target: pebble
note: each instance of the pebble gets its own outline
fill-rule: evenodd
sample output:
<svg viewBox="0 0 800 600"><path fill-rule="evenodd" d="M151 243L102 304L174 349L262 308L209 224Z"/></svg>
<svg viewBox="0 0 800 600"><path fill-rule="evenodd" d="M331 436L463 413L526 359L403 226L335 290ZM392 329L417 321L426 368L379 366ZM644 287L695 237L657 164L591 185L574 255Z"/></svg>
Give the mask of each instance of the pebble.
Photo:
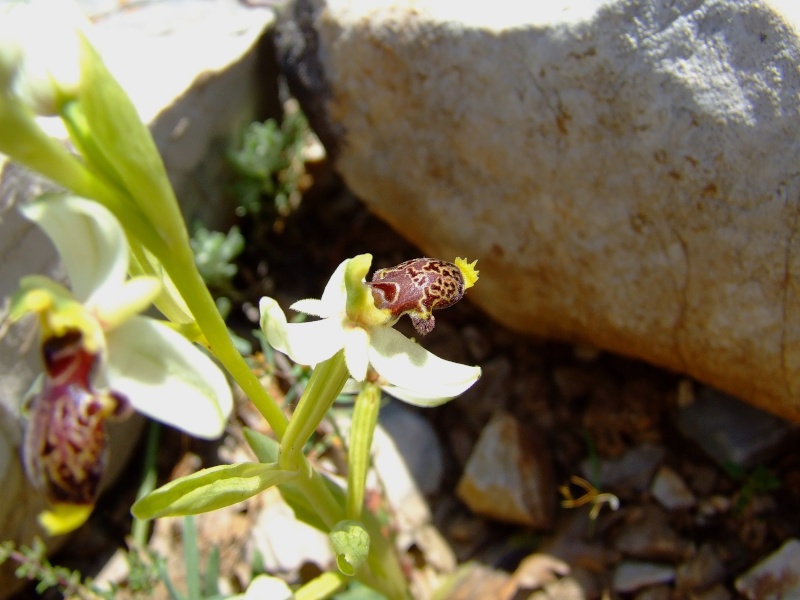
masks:
<svg viewBox="0 0 800 600"><path fill-rule="evenodd" d="M750 600L783 600L800 598L800 539L789 539L777 550L758 563L735 581L736 589Z"/></svg>
<svg viewBox="0 0 800 600"><path fill-rule="evenodd" d="M627 556L644 559L678 561L692 552L692 543L680 537L671 526L669 517L662 509L655 505L648 505L628 511L626 521L616 539L614 545L622 553Z"/></svg>
<svg viewBox="0 0 800 600"><path fill-rule="evenodd" d="M675 470L667 466L661 466L657 471L650 489L651 495L666 509L670 511L690 509L696 505L696 499L694 495L680 476Z"/></svg>
<svg viewBox="0 0 800 600"><path fill-rule="evenodd" d="M672 583L675 578L675 569L671 566L648 562L626 561L620 563L614 572L612 585L615 592L620 593L628 593L635 592L649 586Z"/></svg>
<svg viewBox="0 0 800 600"><path fill-rule="evenodd" d="M704 387L697 392L694 402L676 413L676 426L683 435L695 443L722 468L731 463L749 469L772 458L796 428L784 420L743 403L739 400L710 388Z"/></svg>
<svg viewBox="0 0 800 600"><path fill-rule="evenodd" d="M428 419L400 402L391 402L380 410L379 424L390 437L421 492L427 496L436 495L440 490L444 473L444 459L441 443L436 432ZM390 476L389 473L382 472L382 477Z"/></svg>
<svg viewBox="0 0 800 600"><path fill-rule="evenodd" d="M691 593L708 588L723 581L726 574L725 566L711 544L703 544L695 554L684 563L678 567L677 572L676 588L680 596L687 596Z"/></svg>
<svg viewBox="0 0 800 600"><path fill-rule="evenodd" d="M539 529L550 529L553 525L555 509L555 486L549 449L543 437L535 431L523 426L511 414L500 412L495 415L484 428L466 466L456 490L457 495L473 512L500 521L520 524Z"/></svg>
<svg viewBox="0 0 800 600"><path fill-rule="evenodd" d="M622 487L638 492L647 490L655 472L662 462L665 455L665 450L663 446L648 443L639 445L632 448L619 458L609 459L601 459L595 476L592 460L584 460L581 464L581 470L585 478L590 481L598 480L602 491L612 491Z"/></svg>
<svg viewBox="0 0 800 600"><path fill-rule="evenodd" d="M692 595L691 600L731 600L732 596L731 594L725 586L721 584L718 584L706 590L696 592Z"/></svg>
<svg viewBox="0 0 800 600"><path fill-rule="evenodd" d="M667 585L659 585L657 586L649 587L639 592L635 595L634 600L672 600L673 596L671 587Z"/></svg>

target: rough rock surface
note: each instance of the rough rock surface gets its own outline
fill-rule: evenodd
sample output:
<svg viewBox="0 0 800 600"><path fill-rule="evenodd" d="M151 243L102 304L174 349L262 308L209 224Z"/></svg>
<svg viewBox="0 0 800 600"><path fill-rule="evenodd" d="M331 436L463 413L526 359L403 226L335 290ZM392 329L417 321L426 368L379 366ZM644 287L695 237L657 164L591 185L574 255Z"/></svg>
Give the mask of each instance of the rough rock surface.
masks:
<svg viewBox="0 0 800 600"><path fill-rule="evenodd" d="M280 26L277 38L279 61L349 187L375 211L431 256L479 258L481 281L468 295L497 320L519 331L588 343L683 372L788 418L800 420L800 240L798 234L800 125L796 98L800 89L800 10L791 2L712 0L664 4L655 0L524 3L509 0L470 6L439 0L299 0Z"/></svg>

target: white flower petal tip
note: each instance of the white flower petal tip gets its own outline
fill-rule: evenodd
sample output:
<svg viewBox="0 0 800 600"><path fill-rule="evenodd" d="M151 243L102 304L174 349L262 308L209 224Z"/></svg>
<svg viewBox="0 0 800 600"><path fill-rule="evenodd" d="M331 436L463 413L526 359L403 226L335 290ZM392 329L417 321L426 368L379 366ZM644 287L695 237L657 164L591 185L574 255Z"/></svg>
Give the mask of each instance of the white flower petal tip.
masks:
<svg viewBox="0 0 800 600"><path fill-rule="evenodd" d="M125 281L128 268L128 248L123 229L114 216L105 208L96 202L75 196L59 194L55 195L46 195L34 202L20 205L19 209L24 216L41 227L52 241L63 260L70 279L72 290L78 300L90 303L96 297L101 297L111 290L116 291Z"/></svg>
<svg viewBox="0 0 800 600"><path fill-rule="evenodd" d="M369 358L376 371L387 381L386 391L399 399L418 406L435 406L445 403L469 389L481 377L481 368L474 366L470 366L445 360L433 354L393 329L383 328L373 332Z"/></svg>
<svg viewBox="0 0 800 600"><path fill-rule="evenodd" d="M288 323L285 314L276 301L268 297L263 297L259 304L261 317L260 323L270 345L277 350L287 355L298 364L315 365L333 356L344 344L344 332L341 321L338 316L302 323Z"/></svg>
<svg viewBox="0 0 800 600"><path fill-rule="evenodd" d="M107 372L110 387L126 396L136 410L199 438L216 439L223 433L233 405L232 392L224 374L210 358L179 334L160 322L144 317L134 317L108 334L109 360Z"/></svg>

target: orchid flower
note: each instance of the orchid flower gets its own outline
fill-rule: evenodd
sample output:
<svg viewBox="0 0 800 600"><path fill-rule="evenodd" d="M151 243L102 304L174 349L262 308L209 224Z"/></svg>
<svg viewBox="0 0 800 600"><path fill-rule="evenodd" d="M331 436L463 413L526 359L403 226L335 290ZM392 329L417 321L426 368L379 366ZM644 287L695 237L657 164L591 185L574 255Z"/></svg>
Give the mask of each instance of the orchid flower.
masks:
<svg viewBox="0 0 800 600"><path fill-rule="evenodd" d="M51 519L49 530L60 533L75 527L87 517L94 501L105 459L105 437L102 420L125 415L128 405L145 414L200 438L219 438L232 407L232 394L225 376L211 359L165 322L139 315L161 291L161 281L149 275L127 279L129 252L123 229L109 211L97 203L74 196L48 196L19 208L25 216L45 230L63 259L73 291L47 278L34 275L23 278L12 304L11 317L16 320L31 312L38 316L45 373L35 386L25 444L25 459L29 477L54 505L57 523ZM69 507L84 507L80 519ZM64 520L74 518L78 524L64 525Z"/></svg>
<svg viewBox="0 0 800 600"><path fill-rule="evenodd" d="M314 365L328 359L342 349L349 374L357 382L366 381L370 366L374 371L378 383L390 395L416 406L437 406L463 393L480 377L481 369L441 359L392 328L402 314L410 314L418 333L424 335L434 327L433 309L449 306L456 302L478 278L474 265L458 258L454 264L432 259L418 259L376 272L371 282L364 281L373 260L371 255L364 254L342 262L331 277L320 299L305 299L294 303L290 308L321 319L303 323L289 323L275 299L265 297L260 300L261 325L271 346L301 364Z"/></svg>

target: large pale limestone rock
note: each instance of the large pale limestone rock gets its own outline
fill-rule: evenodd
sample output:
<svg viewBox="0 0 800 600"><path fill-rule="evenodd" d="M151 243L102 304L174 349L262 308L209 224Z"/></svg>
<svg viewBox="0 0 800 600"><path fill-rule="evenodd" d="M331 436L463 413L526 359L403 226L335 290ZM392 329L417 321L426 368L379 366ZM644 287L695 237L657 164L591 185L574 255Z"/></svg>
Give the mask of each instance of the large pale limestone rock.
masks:
<svg viewBox="0 0 800 600"><path fill-rule="evenodd" d="M95 39L108 66L131 95L143 119L149 122L188 219L201 218L211 225L222 225L232 211L219 202L222 192L223 149L233 135L255 118L263 118L267 110L263 67L268 45L262 43L264 31L273 23L272 11L262 8L248 8L233 0L214 0L210 2L161 3L99 16ZM64 273L54 249L42 232L21 217L14 205L33 197L42 190L43 181L0 156L0 477L3 488L0 498L0 541L9 539L30 545L33 535L43 535L35 518L44 505L38 493L27 484L18 452L24 422L19 413L20 401L41 368L37 352L35 322L24 322L11 326L2 320L8 297L16 290L20 276L34 273L64 279ZM133 449L143 421L139 417L120 425L112 424L110 478L120 473ZM12 593L20 582L12 575L16 565L10 560L0 568L0 598ZM62 538L46 540L53 548ZM273 69L273 90L278 80Z"/></svg>
<svg viewBox="0 0 800 600"><path fill-rule="evenodd" d="M280 62L348 185L375 211L431 256L480 258L481 281L468 296L500 322L519 331L589 343L691 375L786 417L800 421L800 152L798 3L730 0L667 3L651 0L458 3L441 0L299 0L279 28L278 49Z"/></svg>

